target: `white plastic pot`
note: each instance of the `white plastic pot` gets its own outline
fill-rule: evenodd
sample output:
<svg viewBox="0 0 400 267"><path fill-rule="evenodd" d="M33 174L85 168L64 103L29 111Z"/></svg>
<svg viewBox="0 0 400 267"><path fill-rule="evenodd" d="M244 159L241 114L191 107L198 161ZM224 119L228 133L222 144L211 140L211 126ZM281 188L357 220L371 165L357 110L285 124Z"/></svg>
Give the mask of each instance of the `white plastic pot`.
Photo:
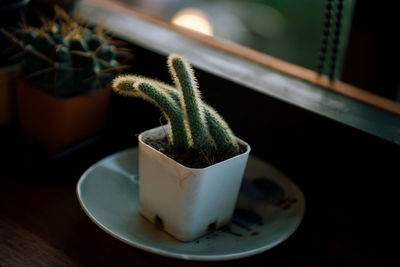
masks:
<svg viewBox="0 0 400 267"><path fill-rule="evenodd" d="M250 146L244 141L236 139L247 147L246 151L239 155L205 168L189 168L184 166L143 142L147 137L163 138L170 129L168 125L155 128L142 133L139 137L139 193L141 214L146 218L159 226L177 239L183 241L190 241L229 223L232 217L250 150Z"/></svg>

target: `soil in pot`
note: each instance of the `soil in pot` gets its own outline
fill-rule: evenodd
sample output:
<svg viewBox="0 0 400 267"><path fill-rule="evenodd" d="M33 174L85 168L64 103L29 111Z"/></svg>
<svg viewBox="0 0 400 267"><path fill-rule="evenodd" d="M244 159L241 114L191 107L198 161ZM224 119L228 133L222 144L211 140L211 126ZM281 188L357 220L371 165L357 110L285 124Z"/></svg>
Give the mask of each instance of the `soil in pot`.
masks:
<svg viewBox="0 0 400 267"><path fill-rule="evenodd" d="M222 153L216 150L211 150L210 153L205 154L194 150L181 149L171 146L167 137L157 139L148 137L143 140L144 142L162 153L178 162L184 166L191 168L204 168L225 160L238 155L244 153L247 149L245 145L239 143L239 153L235 154L230 154Z"/></svg>

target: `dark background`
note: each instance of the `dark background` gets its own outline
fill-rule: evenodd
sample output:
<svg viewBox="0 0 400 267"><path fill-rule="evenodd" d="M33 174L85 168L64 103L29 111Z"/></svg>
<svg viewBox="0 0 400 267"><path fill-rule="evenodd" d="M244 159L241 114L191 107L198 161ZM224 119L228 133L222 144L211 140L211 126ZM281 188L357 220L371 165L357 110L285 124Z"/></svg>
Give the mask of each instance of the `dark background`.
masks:
<svg viewBox="0 0 400 267"><path fill-rule="evenodd" d="M345 82L349 83L366 90L393 100L400 101L400 67L398 63L400 59L400 40L397 36L399 31L398 9L394 8L393 3L360 0L356 2L353 19L343 71L342 78Z"/></svg>

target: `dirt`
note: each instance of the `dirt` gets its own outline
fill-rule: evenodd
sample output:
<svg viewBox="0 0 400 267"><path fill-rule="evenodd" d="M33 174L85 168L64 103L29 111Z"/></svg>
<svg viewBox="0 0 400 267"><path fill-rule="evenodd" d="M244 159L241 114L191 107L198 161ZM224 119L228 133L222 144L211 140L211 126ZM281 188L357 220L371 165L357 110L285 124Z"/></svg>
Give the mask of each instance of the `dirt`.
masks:
<svg viewBox="0 0 400 267"><path fill-rule="evenodd" d="M161 139L152 139L148 138L144 140L144 142L162 153L178 162L183 165L190 168L204 168L225 160L240 154L244 153L246 150L246 146L241 144L239 153L235 154L229 153L231 154L222 153L214 149L210 151L206 152L202 152L192 149L185 149L177 147L172 146L166 137Z"/></svg>

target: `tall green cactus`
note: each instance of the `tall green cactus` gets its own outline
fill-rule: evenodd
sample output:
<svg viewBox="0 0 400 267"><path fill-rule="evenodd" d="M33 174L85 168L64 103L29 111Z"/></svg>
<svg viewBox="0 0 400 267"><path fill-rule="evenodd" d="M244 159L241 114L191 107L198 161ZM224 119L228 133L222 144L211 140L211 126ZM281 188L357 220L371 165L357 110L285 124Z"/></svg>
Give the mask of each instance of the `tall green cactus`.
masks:
<svg viewBox="0 0 400 267"><path fill-rule="evenodd" d="M117 77L113 82L113 87L116 92L123 95L143 98L158 107L165 116L171 125L173 145L189 147L203 154L208 154L214 150L229 155L237 154L240 149L228 125L218 113L211 107L203 102L191 67L183 58L177 55L170 55L167 62L176 87L167 84L156 80L140 76L132 75L125 75ZM182 138L186 138L184 144L179 140ZM180 113L177 117L176 112Z"/></svg>
<svg viewBox="0 0 400 267"><path fill-rule="evenodd" d="M176 55L170 55L167 62L168 64L170 73L173 78L175 85L181 93L180 102L183 112L188 121L189 129L193 144L193 146L196 150L209 151L212 145L210 136L207 130L204 113L202 105L201 95L197 87L197 82L194 76L193 70L189 64L181 57Z"/></svg>
<svg viewBox="0 0 400 267"><path fill-rule="evenodd" d="M189 145L187 133L183 115L179 107L170 96L161 90L157 90L155 87L148 83L140 82L135 85L135 90L140 92L144 99L150 99L165 115L171 126L172 134L173 144L178 147L189 148Z"/></svg>

